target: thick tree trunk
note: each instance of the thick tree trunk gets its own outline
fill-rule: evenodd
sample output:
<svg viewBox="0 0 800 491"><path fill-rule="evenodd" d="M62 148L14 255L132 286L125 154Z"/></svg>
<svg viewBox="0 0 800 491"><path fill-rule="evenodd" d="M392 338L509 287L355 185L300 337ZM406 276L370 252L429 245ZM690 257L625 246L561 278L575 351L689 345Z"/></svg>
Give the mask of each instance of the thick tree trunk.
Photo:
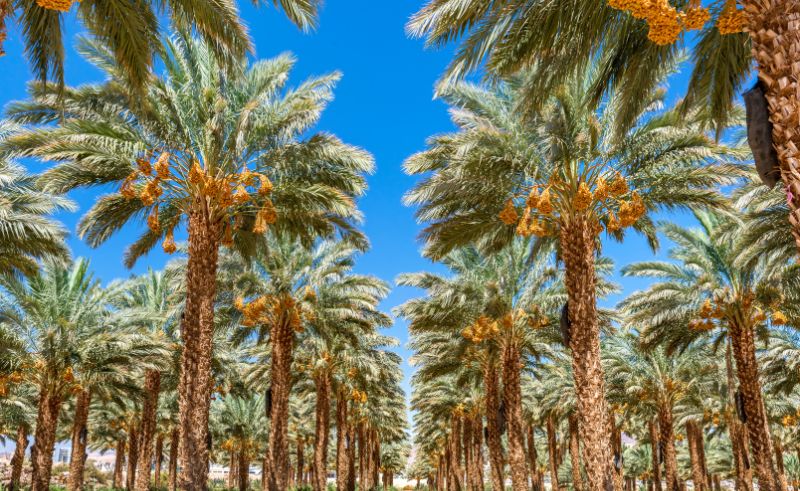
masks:
<svg viewBox="0 0 800 491"><path fill-rule="evenodd" d="M472 418L470 414L465 414L462 421L461 430L461 446L463 450L465 478L467 491L473 491L477 485L474 476L473 468L474 466L472 454L473 447L472 442Z"/></svg>
<svg viewBox="0 0 800 491"><path fill-rule="evenodd" d="M172 431L171 435L168 468L168 478L170 491L175 491L177 487L177 473L178 457L180 441L180 429L176 426Z"/></svg>
<svg viewBox="0 0 800 491"><path fill-rule="evenodd" d="M594 252L595 237L591 226L585 217L574 217L570 223L562 223L560 241L566 271L565 280L568 297L568 313L570 324L570 347L571 352L583 449L583 460L588 480L588 491L603 491L612 486L610 445L607 430L608 409L605 397L604 379L600 351L600 333L597 317L595 263Z"/></svg>
<svg viewBox="0 0 800 491"><path fill-rule="evenodd" d="M520 381L520 364L521 356L519 344L509 339L505 344L503 351L503 394L506 411L508 446L508 455L513 491L527 491L527 469L524 446L524 433L522 417L522 401Z"/></svg>
<svg viewBox="0 0 800 491"><path fill-rule="evenodd" d="M307 484L306 480L305 467L305 441L303 437L298 437L296 440L296 481L298 486L303 486Z"/></svg>
<svg viewBox="0 0 800 491"><path fill-rule="evenodd" d="M577 416L573 413L568 417L569 431L569 448L572 470L573 489L576 491L583 491L583 486L580 462L580 454L579 425Z"/></svg>
<svg viewBox="0 0 800 491"><path fill-rule="evenodd" d="M20 425L17 430L17 436L15 442L15 450L10 463L11 467L11 474L10 485L11 491L18 491L21 486L21 480L24 463L25 452L28 446L28 433L27 429L24 425Z"/></svg>
<svg viewBox="0 0 800 491"><path fill-rule="evenodd" d="M613 459L612 474L615 491L623 491L624 483L624 462L622 456L623 449L622 446L621 429L616 423L616 418L610 410L607 420L611 437L611 446Z"/></svg>
<svg viewBox="0 0 800 491"><path fill-rule="evenodd" d="M661 491L662 487L661 465L660 464L661 460L659 443L660 441L659 432L657 426L657 418L655 418L648 423L651 444L652 456L652 471L654 491Z"/></svg>
<svg viewBox="0 0 800 491"><path fill-rule="evenodd" d="M337 434L336 449L336 488L340 491L345 491L347 487L349 466L348 461L347 447L353 443L348 440L348 405L347 396L345 390L340 388L337 392L336 399L336 430Z"/></svg>
<svg viewBox="0 0 800 491"><path fill-rule="evenodd" d="M227 488L232 489L236 486L237 481L238 477L238 472L236 466L238 461L238 457L235 450L231 449L229 452L229 468L227 482Z"/></svg>
<svg viewBox="0 0 800 491"><path fill-rule="evenodd" d="M479 413L473 421L473 459L476 467L477 481L479 484L479 490L484 491L484 468L483 443L484 439L483 430L483 420Z"/></svg>
<svg viewBox="0 0 800 491"><path fill-rule="evenodd" d="M529 425L528 430L528 439L527 443L528 453L529 467L531 474L531 489L534 491L544 491L543 478L543 474L539 468L537 451L535 441L535 429L533 425Z"/></svg>
<svg viewBox="0 0 800 491"><path fill-rule="evenodd" d="M330 419L330 402L331 380L329 374L326 372L314 378L316 389L316 410L315 437L314 458L315 474L314 491L325 491L327 487L327 468L328 446Z"/></svg>
<svg viewBox="0 0 800 491"><path fill-rule="evenodd" d="M76 398L71 439L71 455L69 475L67 486L68 491L78 491L83 488L84 474L87 452L88 429L87 424L91 399L91 392L82 389L77 395Z"/></svg>
<svg viewBox="0 0 800 491"><path fill-rule="evenodd" d="M39 397L37 420L34 438L34 443L31 451L32 471L31 491L49 491L53 454L59 413L62 405L61 399L56 395L52 395L43 389Z"/></svg>
<svg viewBox="0 0 800 491"><path fill-rule="evenodd" d="M148 491L150 487L150 470L153 453L153 441L156 431L156 421L161 375L159 371L155 370L147 370L145 374L144 397L140 432L141 438L139 449L137 476L135 483L135 491Z"/></svg>
<svg viewBox="0 0 800 491"><path fill-rule="evenodd" d="M780 487L784 491L788 489L788 482L786 478L784 458L784 451L782 443L779 437L776 437L774 442L775 456Z"/></svg>
<svg viewBox="0 0 800 491"><path fill-rule="evenodd" d="M123 487L123 472L125 464L125 457L127 444L125 438L119 438L117 441L117 445L115 455L115 461L113 475L112 487L115 489L119 489Z"/></svg>
<svg viewBox="0 0 800 491"><path fill-rule="evenodd" d="M380 446L380 439L376 429L372 429L370 441L372 446L371 451L371 464L370 479L369 483L372 488L378 485L379 473L379 469L381 465Z"/></svg>
<svg viewBox="0 0 800 491"><path fill-rule="evenodd" d="M749 458L746 441L746 432L744 426L735 415L736 413L735 404L736 392L735 387L736 385L734 373L732 347L730 336L726 338L726 357L725 355L728 399L727 404L727 411L735 416L728 422L729 436L732 446L735 475L735 487L736 491L753 491L752 472L749 463Z"/></svg>
<svg viewBox="0 0 800 491"><path fill-rule="evenodd" d="M250 463L247 455L247 451L248 450L244 449L239 452L237 465L238 475L239 473L238 482L238 487L239 491L248 491L249 487L249 483Z"/></svg>
<svg viewBox="0 0 800 491"><path fill-rule="evenodd" d="M347 455L348 453L348 457L347 488L346 486L347 491L355 491L356 487L356 438L357 434L356 431L357 425L351 422L348 426L348 433L349 441Z"/></svg>
<svg viewBox="0 0 800 491"><path fill-rule="evenodd" d="M461 465L460 444L461 432L460 425L461 419L457 416L451 417L451 432L449 438L449 467L450 471L448 475L448 488L454 491L462 491L462 483L463 469Z"/></svg>
<svg viewBox="0 0 800 491"><path fill-rule="evenodd" d="M289 397L292 382L291 371L294 335L288 312L284 312L280 319L271 326L270 333L270 341L272 345L271 371L272 377L272 405L270 418L271 424L269 439L268 456L269 466L268 491L283 491L287 489L289 459L288 450L288 423Z"/></svg>
<svg viewBox="0 0 800 491"><path fill-rule="evenodd" d="M139 453L138 452L140 440L140 434L135 424L136 423L131 423L129 430L128 445L128 449L127 453L128 459L126 482L127 489L131 490L134 489L136 477L136 469L137 471Z"/></svg>
<svg viewBox="0 0 800 491"><path fill-rule="evenodd" d="M500 409L498 387L498 378L495 366L489 362L484 369L484 382L487 428L488 435L487 444L491 475L492 491L504 491L504 479L503 475L504 465L504 460L500 430L497 416Z"/></svg>
<svg viewBox="0 0 800 491"><path fill-rule="evenodd" d="M677 459L674 438L673 419L672 408L669 404L663 403L659 409L659 418L660 440L662 446L665 471L666 491L680 491L681 487L678 475Z"/></svg>
<svg viewBox="0 0 800 491"><path fill-rule="evenodd" d="M707 491L707 478L705 474L705 470L701 458L701 450L703 443L703 437L701 431L695 422L690 420L686 422L685 426L688 450L689 450L693 488L698 491Z"/></svg>
<svg viewBox="0 0 800 491"><path fill-rule="evenodd" d="M551 490L555 491L559 489L558 467L558 458L557 439L555 425L552 415L548 416L546 424L547 434L548 453L550 470L550 474Z"/></svg>
<svg viewBox="0 0 800 491"><path fill-rule="evenodd" d="M209 455L208 440L208 420L212 388L211 365L213 350L214 308L220 227L219 223L213 221L204 199L194 204L189 214L188 236L188 258L186 282L186 300L180 328L183 345L179 390L180 451L179 456L182 470L179 477L181 490L202 491L207 489Z"/></svg>
<svg viewBox="0 0 800 491"><path fill-rule="evenodd" d="M163 434L159 434L156 438L156 443L154 459L154 480L155 486L160 487L161 485L161 472L163 456L163 441L164 439Z"/></svg>
<svg viewBox="0 0 800 491"><path fill-rule="evenodd" d="M762 393L758 375L758 368L755 353L754 329L746 319L741 318L736 321L729 322L729 327L739 383L739 387L744 401L744 405L747 421L746 425L750 444L752 450L753 466L760 491L776 491L780 489L779 481L773 458L774 454L764 409Z"/></svg>

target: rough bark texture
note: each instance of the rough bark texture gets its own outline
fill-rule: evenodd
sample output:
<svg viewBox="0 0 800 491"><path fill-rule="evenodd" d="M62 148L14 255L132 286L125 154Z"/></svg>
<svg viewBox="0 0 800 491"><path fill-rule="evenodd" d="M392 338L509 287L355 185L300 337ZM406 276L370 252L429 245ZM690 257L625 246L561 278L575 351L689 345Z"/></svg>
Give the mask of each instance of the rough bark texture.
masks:
<svg viewBox="0 0 800 491"><path fill-rule="evenodd" d="M758 481L759 491L775 491L779 489L779 481L773 458L774 453L765 414L756 358L755 351L754 328L741 316L738 322L729 322L729 327L739 383L739 387L744 401L744 406L747 419L746 425L751 451L753 468Z"/></svg>
<svg viewBox="0 0 800 491"><path fill-rule="evenodd" d="M463 469L461 465L460 438L461 440L460 422L460 418L453 415L451 423L451 431L448 439L449 451L449 466L450 471L448 475L448 488L454 491L462 491L462 485Z"/></svg>
<svg viewBox="0 0 800 491"><path fill-rule="evenodd" d="M344 389L339 389L336 396L336 430L337 434L336 449L336 486L337 490L342 491L346 490L348 479L348 470L349 470L347 450L348 444L353 444L348 441L348 403L346 393Z"/></svg>
<svg viewBox="0 0 800 491"><path fill-rule="evenodd" d="M533 425L528 426L528 451L529 467L531 474L531 489L534 491L544 491L543 476L543 472L539 469L537 452L535 444L535 429Z"/></svg>
<svg viewBox="0 0 800 491"><path fill-rule="evenodd" d="M305 467L305 441L303 437L298 437L296 441L296 481L298 486L303 486L307 484L306 480Z"/></svg>
<svg viewBox="0 0 800 491"><path fill-rule="evenodd" d="M578 417L573 413L568 417L569 431L569 448L572 470L573 489L576 491L583 491L583 486L580 462L580 452L579 429Z"/></svg>
<svg viewBox="0 0 800 491"><path fill-rule="evenodd" d="M126 485L129 490L133 489L135 485L136 473L139 453L138 452L140 439L140 435L138 429L135 424L131 424L129 429L128 446L127 457L128 455L128 461L126 479Z"/></svg>
<svg viewBox="0 0 800 491"><path fill-rule="evenodd" d="M269 439L268 454L269 467L268 486L268 491L284 491L287 487L289 462L288 447L288 406L291 387L291 369L294 334L287 315L283 315L280 320L272 325L270 331L270 341L272 345L271 371L272 377L272 405L270 418L271 424Z"/></svg>
<svg viewBox="0 0 800 491"><path fill-rule="evenodd" d="M15 450L10 463L11 467L11 474L10 485L11 491L18 491L20 488L25 454L28 444L28 432L25 425L20 425L17 430L17 436L15 442Z"/></svg>
<svg viewBox="0 0 800 491"><path fill-rule="evenodd" d="M156 431L156 416L160 387L161 375L159 371L155 370L147 370L145 374L144 399L142 408L141 431L138 461L137 477L135 484L135 491L148 491L150 487L150 469L153 453L153 442Z"/></svg>
<svg viewBox="0 0 800 491"><path fill-rule="evenodd" d="M115 461L113 475L112 487L115 489L121 488L123 484L123 471L125 463L126 441L123 437L117 440L117 445L115 454Z"/></svg>
<svg viewBox="0 0 800 491"><path fill-rule="evenodd" d="M473 459L475 463L478 483L480 483L479 488L480 491L484 491L484 468L483 443L484 439L483 430L483 422L482 418L479 414L475 416L474 423L473 436Z"/></svg>
<svg viewBox="0 0 800 491"><path fill-rule="evenodd" d="M36 427L33 446L31 451L32 471L31 491L49 491L49 487L58 418L62 403L61 398L42 389L39 401Z"/></svg>
<svg viewBox="0 0 800 491"><path fill-rule="evenodd" d="M522 417L522 401L520 379L520 370L521 354L519 344L509 339L505 344L503 351L503 394L506 411L508 446L508 455L513 491L524 491L528 489L527 478L527 468L524 445L524 431Z"/></svg>
<svg viewBox="0 0 800 491"><path fill-rule="evenodd" d="M178 427L174 427L172 431L171 436L168 469L168 478L170 491L174 491L177 487L177 469L180 440L180 431Z"/></svg>
<svg viewBox="0 0 800 491"><path fill-rule="evenodd" d="M154 480L155 486L161 487L161 472L163 457L163 434L159 434L156 438L156 444L154 456Z"/></svg>
<svg viewBox="0 0 800 491"><path fill-rule="evenodd" d="M245 450L240 451L238 457L237 468L239 476L238 477L238 487L239 491L248 491L249 487L249 476L250 464L247 453L247 449L243 449Z"/></svg>
<svg viewBox="0 0 800 491"><path fill-rule="evenodd" d="M238 460L235 450L229 450L229 469L227 479L227 487L231 489L235 487L238 477L238 473L236 467Z"/></svg>
<svg viewBox="0 0 800 491"><path fill-rule="evenodd" d="M549 459L551 489L556 491L559 487L558 470L558 460L557 439L554 419L552 416L548 416L546 424L547 434L548 455Z"/></svg>
<svg viewBox="0 0 800 491"><path fill-rule="evenodd" d="M690 456L692 480L694 489L700 491L707 491L707 477L705 474L704 464L701 457L701 450L703 443L703 439L702 432L694 421L687 421L685 425L687 444Z"/></svg>
<svg viewBox="0 0 800 491"><path fill-rule="evenodd" d="M348 452L348 467L347 491L355 491L356 485L356 429L357 425L351 423L348 426L348 435L349 439Z"/></svg>
<svg viewBox="0 0 800 491"><path fill-rule="evenodd" d="M746 431L739 419L735 417L736 412L735 405L735 379L733 365L732 342L731 344L730 335L726 341L726 370L728 399L727 406L727 411L734 416L730 421L728 426L729 430L729 436L732 446L735 475L735 487L737 491L753 491L752 475L752 471L749 464L749 458L746 441Z"/></svg>
<svg viewBox="0 0 800 491"><path fill-rule="evenodd" d="M484 382L487 428L488 435L487 442L491 476L492 491L504 491L504 480L503 475L504 461L500 430L497 423L497 416L500 405L498 389L498 379L495 366L488 364L484 369Z"/></svg>
<svg viewBox="0 0 800 491"><path fill-rule="evenodd" d="M649 422L649 431L652 450L652 471L654 491L661 491L662 487L661 488L662 481L660 460L659 431L657 425L657 419L655 418Z"/></svg>
<svg viewBox="0 0 800 491"><path fill-rule="evenodd" d="M776 437L774 444L776 465L779 480L779 484L782 490L788 489L788 482L786 476L785 470L784 455L784 451L782 443L780 438Z"/></svg>
<svg viewBox="0 0 800 491"><path fill-rule="evenodd" d="M314 377L316 389L316 408L314 459L315 472L314 487L314 491L324 491L327 487L327 467L328 445L330 422L330 401L331 379L327 372Z"/></svg>
<svg viewBox="0 0 800 491"><path fill-rule="evenodd" d="M179 388L179 412L181 449L179 455L182 471L179 477L181 490L202 491L207 489L209 451L208 446L208 420L212 387L211 372L211 362L213 351L214 305L216 291L216 281L219 235L219 224L213 221L204 201L197 201L189 212L188 239L188 256L185 306L180 328L183 342Z"/></svg>
<svg viewBox="0 0 800 491"><path fill-rule="evenodd" d="M561 227L560 243L566 271L565 280L569 303L569 313L571 339L570 344L580 426L583 445L583 460L587 473L589 491L603 491L612 486L610 445L606 422L608 415L600 353L600 333L597 318L595 265L594 250L595 237L587 220L583 217L574 217L570 223L563 223Z"/></svg>
<svg viewBox="0 0 800 491"><path fill-rule="evenodd" d="M678 472L676 452L674 440L674 433L672 408L669 404L665 403L660 406L658 416L659 420L660 440L662 446L665 471L666 491L680 491L681 488L678 476Z"/></svg>
<svg viewBox="0 0 800 491"><path fill-rule="evenodd" d="M69 474L67 485L68 491L79 491L83 487L85 465L87 456L88 430L87 424L91 399L91 392L83 390L76 395L75 408L71 439L71 456Z"/></svg>

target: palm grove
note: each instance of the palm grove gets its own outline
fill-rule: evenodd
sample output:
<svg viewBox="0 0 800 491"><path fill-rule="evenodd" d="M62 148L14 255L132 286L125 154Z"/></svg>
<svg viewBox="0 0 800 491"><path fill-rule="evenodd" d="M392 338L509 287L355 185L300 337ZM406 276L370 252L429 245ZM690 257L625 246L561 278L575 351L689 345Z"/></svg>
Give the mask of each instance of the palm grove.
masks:
<svg viewBox="0 0 800 491"><path fill-rule="evenodd" d="M405 170L421 178L406 198L423 225L423 255L440 262L446 273L408 273L396 280L423 293L394 310L410 324L414 459L410 459L397 341L379 333L392 319L378 308L390 287L378 278L354 272L355 262L368 247L356 202L374 165L369 153L315 128L340 76L335 72L290 85L291 55L250 62L251 43L233 2L155 2L39 0L0 2L0 41L7 23L18 23L35 76L28 99L10 104L0 129L3 203L0 428L17 446L11 464L11 486L45 490L61 478L70 491L105 482L113 488L327 489L331 471L336 490L390 488L397 473L431 489L557 489L669 489L786 489L800 482L797 369L800 356L797 250L800 173L797 161L798 5L780 0L701 1L431 0L409 21L408 32L435 46L458 43L453 61L435 91L451 108L455 131L430 138L426 149L406 159ZM142 231L124 253L130 267L157 247L178 256L163 269L103 286L93 276L89 260L69 258L64 229L49 216L74 207L64 194L87 186L104 192L78 222L78 235L93 247L139 223ZM668 260L623 265L622 275L647 278L650 284L607 309L605 298L620 292L602 244L640 233L654 251L666 237ZM104 83L65 86L61 16L74 7L90 35L78 39L77 51L106 75ZM685 43L693 66L686 97L670 107L664 89L667 78L685 63ZM309 0L274 1L302 30L314 27L319 5ZM111 475L95 475L85 458L89 449L115 451ZM753 71L760 81L748 94L748 148L736 96ZM56 442L69 441L72 459L64 473L52 465ZM41 160L49 169L33 177L14 161L25 157ZM663 211L689 212L693 226L665 222ZM225 482L208 484L211 462L227 467ZM157 18L165 14L173 29L162 33ZM475 70L486 76L479 84L464 79Z"/></svg>

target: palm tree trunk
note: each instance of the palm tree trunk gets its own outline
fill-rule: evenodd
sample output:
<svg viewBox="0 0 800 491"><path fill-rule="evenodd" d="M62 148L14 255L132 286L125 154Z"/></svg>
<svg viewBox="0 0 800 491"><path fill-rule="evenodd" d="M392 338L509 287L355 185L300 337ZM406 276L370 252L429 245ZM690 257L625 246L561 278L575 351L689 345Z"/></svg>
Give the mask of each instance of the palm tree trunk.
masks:
<svg viewBox="0 0 800 491"><path fill-rule="evenodd" d="M484 491L484 468L483 445L483 421L479 413L473 420L473 446L474 466L476 469L477 481L475 482L479 483L479 491Z"/></svg>
<svg viewBox="0 0 800 491"><path fill-rule="evenodd" d="M284 312L280 319L271 326L270 333L270 341L272 345L271 373L272 377L272 405L270 418L271 426L269 436L268 458L269 462L268 491L283 491L287 489L289 461L288 448L288 424L289 396L291 389L291 370L294 335L288 316L288 312Z"/></svg>
<svg viewBox="0 0 800 491"><path fill-rule="evenodd" d="M348 445L353 445L348 440L348 426L347 422L348 416L348 403L345 389L341 388L337 391L336 400L336 430L337 434L336 451L336 490L343 491L346 489L348 480L348 470L349 470L347 449Z"/></svg>
<svg viewBox="0 0 800 491"><path fill-rule="evenodd" d="M179 412L181 449L179 455L182 471L179 477L179 488L194 491L202 491L207 489L209 451L208 444L208 420L212 387L211 366L213 351L214 310L218 253L220 234L220 224L213 221L204 199L195 202L189 214L188 237L188 258L186 282L186 300L180 328L183 345L179 386Z"/></svg>
<svg viewBox="0 0 800 491"><path fill-rule="evenodd" d="M666 403L662 403L660 407L658 416L659 420L660 437L660 441L663 448L663 454L665 470L666 487L666 491L680 491L681 488L678 476L677 460L674 439L673 420L672 407Z"/></svg>
<svg viewBox="0 0 800 491"><path fill-rule="evenodd" d="M161 484L161 471L163 456L163 434L159 433L156 440L156 445L154 459L154 480L155 486L160 488Z"/></svg>
<svg viewBox="0 0 800 491"><path fill-rule="evenodd" d="M327 487L327 468L328 444L330 421L330 400L331 380L329 374L326 372L314 378L316 389L316 410L315 439L314 458L315 474L314 491L325 491Z"/></svg>
<svg viewBox="0 0 800 491"><path fill-rule="evenodd" d="M357 425L352 423L348 425L349 446L347 452L348 456L347 491L355 491L356 487L356 439L357 435L356 431Z"/></svg>
<svg viewBox="0 0 800 491"><path fill-rule="evenodd" d="M298 486L304 486L306 483L305 476L306 478L305 469L305 460L304 462L305 452L304 446L305 441L303 437L299 436L296 440L296 463L297 467L296 472L296 480Z"/></svg>
<svg viewBox="0 0 800 491"><path fill-rule="evenodd" d="M624 486L624 462L622 456L623 449L622 447L621 428L616 423L616 418L611 410L608 414L608 420L609 430L611 437L611 445L613 458L612 473L615 491L622 491Z"/></svg>
<svg viewBox="0 0 800 491"><path fill-rule="evenodd" d="M69 475L67 486L68 491L77 491L81 490L83 486L85 465L87 454L87 449L88 431L87 424L91 399L91 393L86 390L81 390L76 397L75 408L71 440L71 455Z"/></svg>
<svg viewBox="0 0 800 491"><path fill-rule="evenodd" d="M229 468L227 482L227 488L232 489L236 486L236 484L238 477L238 473L236 467L238 460L237 455L235 450L231 449L229 452Z"/></svg>
<svg viewBox="0 0 800 491"><path fill-rule="evenodd" d="M150 468L152 460L153 450L153 441L156 431L156 416L160 387L161 373L156 370L147 370L145 374L144 399L142 408L141 431L141 440L139 448L137 476L135 483L135 491L148 491L150 487Z"/></svg>
<svg viewBox="0 0 800 491"><path fill-rule="evenodd" d="M686 435L691 465L692 480L694 489L700 491L707 491L707 480L704 471L703 464L700 457L700 452L697 446L702 446L702 434L698 434L700 431L694 421L688 420L685 425Z"/></svg>
<svg viewBox="0 0 800 491"><path fill-rule="evenodd" d="M570 323L570 344L577 401L577 408L583 445L583 460L588 479L588 491L602 491L611 486L611 458L607 426L608 410L605 396L604 379L600 353L600 333L597 318L595 265L594 258L595 237L587 218L578 216L569 223L563 223L561 227L560 243L566 271L565 280L568 297L568 315Z"/></svg>
<svg viewBox="0 0 800 491"><path fill-rule="evenodd" d="M138 462L139 453L138 452L140 440L140 434L135 424L136 423L131 423L129 431L128 442L128 450L127 452L128 460L126 481L127 489L131 490L134 489Z"/></svg>
<svg viewBox="0 0 800 491"><path fill-rule="evenodd" d="M773 124L773 142L779 158L782 181L787 191L790 214L789 219L798 249L800 250L800 133L798 129L797 112L800 107L800 87L797 82L800 78L800 68L797 64L800 51L800 13L794 0L744 0L747 30L750 34L752 53L759 66L759 77L766 87L766 97L769 103L770 119Z"/></svg>
<svg viewBox="0 0 800 491"><path fill-rule="evenodd" d="M746 425L753 458L753 467L757 478L760 491L776 491L780 489L773 458L774 454L764 409L762 392L758 376L758 369L755 352L754 328L741 317L735 321L729 322L729 327L737 372L747 420Z"/></svg>
<svg viewBox="0 0 800 491"><path fill-rule="evenodd" d="M473 469L474 468L472 453L472 417L467 413L463 418L461 428L461 445L463 450L464 462L464 467L466 482L466 487L467 491L473 491L476 486Z"/></svg>
<svg viewBox="0 0 800 491"><path fill-rule="evenodd" d="M527 491L527 469L523 439L524 433L522 418L522 402L520 380L520 360L521 356L519 344L509 339L505 344L503 351L503 394L506 411L509 463L513 491Z"/></svg>
<svg viewBox="0 0 800 491"><path fill-rule="evenodd" d="M451 431L448 440L450 460L449 458L449 466L450 472L448 475L448 481L449 483L448 488L454 491L462 491L462 483L463 469L461 465L460 444L461 431L460 426L460 418L454 415L451 419Z"/></svg>
<svg viewBox="0 0 800 491"><path fill-rule="evenodd" d="M484 369L484 382L487 429L487 442L491 476L492 491L504 491L504 480L503 475L504 465L504 461L500 429L498 425L497 416L500 409L498 387L498 378L495 366L491 363L487 363Z"/></svg>
<svg viewBox="0 0 800 491"><path fill-rule="evenodd" d="M551 484L551 490L555 491L559 489L558 466L558 457L557 440L554 421L551 414L547 419L546 425L547 431L547 437Z"/></svg>
<svg viewBox="0 0 800 491"><path fill-rule="evenodd" d="M123 469L125 464L126 442L126 438L119 438L117 441L117 445L115 455L115 462L114 466L112 486L115 489L120 489L123 485Z"/></svg>
<svg viewBox="0 0 800 491"><path fill-rule="evenodd" d="M25 425L20 425L17 430L17 436L15 442L15 450L10 463L11 467L11 472L10 487L11 491L18 491L21 486L21 480L24 462L25 453L28 446L28 432Z"/></svg>
<svg viewBox="0 0 800 491"><path fill-rule="evenodd" d="M242 449L239 453L237 466L238 474L238 485L239 491L248 491L249 487L249 483L250 463L247 457L247 449Z"/></svg>
<svg viewBox="0 0 800 491"><path fill-rule="evenodd" d="M573 486L574 491L583 491L583 486L580 464L580 447L578 422L577 415L571 413L568 418L569 432L569 449L571 461Z"/></svg>
<svg viewBox="0 0 800 491"><path fill-rule="evenodd" d="M774 446L775 450L775 456L779 481L782 490L788 490L788 482L786 478L785 470L784 455L784 451L782 443L780 437L776 437Z"/></svg>
<svg viewBox="0 0 800 491"><path fill-rule="evenodd" d="M178 457L180 441L180 431L179 427L174 427L171 434L170 446L168 475L169 487L170 491L175 491L177 487L177 473Z"/></svg>
<svg viewBox="0 0 800 491"><path fill-rule="evenodd" d="M529 467L531 474L531 489L534 491L544 491L543 480L543 475L538 466L538 458L535 441L535 429L533 425L529 425L528 430L528 439L527 443L528 447L528 453Z"/></svg>
<svg viewBox="0 0 800 491"><path fill-rule="evenodd" d="M58 418L62 403L61 398L42 389L39 400L37 420L34 438L34 442L31 452L32 468L31 491L49 491L52 463L52 458L54 449Z"/></svg>
<svg viewBox="0 0 800 491"><path fill-rule="evenodd" d="M752 474L749 464L749 459L747 445L744 441L746 436L746 432L738 418L735 417L736 410L735 405L736 392L735 387L736 386L733 368L733 359L731 338L729 335L726 340L726 353L725 360L726 364L727 392L727 411L734 416L728 423L729 435L732 447L735 475L735 487L736 491L753 491Z"/></svg>
<svg viewBox="0 0 800 491"><path fill-rule="evenodd" d="M372 446L371 457L370 489L378 484L379 469L381 465L380 448L380 439L376 429L372 429L370 441Z"/></svg>
<svg viewBox="0 0 800 491"><path fill-rule="evenodd" d="M656 417L648 422L651 443L652 457L652 470L654 491L661 491L662 479L660 461L661 460L659 443L660 439L658 435L657 421Z"/></svg>

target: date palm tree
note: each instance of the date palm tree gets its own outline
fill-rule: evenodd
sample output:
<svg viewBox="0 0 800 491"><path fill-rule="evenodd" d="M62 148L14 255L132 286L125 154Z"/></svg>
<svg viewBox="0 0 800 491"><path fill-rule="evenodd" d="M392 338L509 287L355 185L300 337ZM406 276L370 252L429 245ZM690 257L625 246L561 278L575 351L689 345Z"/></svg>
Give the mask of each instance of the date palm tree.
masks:
<svg viewBox="0 0 800 491"><path fill-rule="evenodd" d="M25 38L25 52L39 81L54 80L60 87L64 85L64 51L63 29L64 17L77 2L76 14L91 34L107 43L111 50L112 59L127 76L135 92L140 92L148 80L155 55L161 51L159 17L166 15L173 25L190 26L198 32L217 54L224 58L239 59L253 49L246 26L240 19L236 3L230 0L216 1L211 0L191 1L182 0L130 2L123 0L3 0L0 3L0 57L3 53L2 44L6 37L6 21L17 21ZM317 0L273 0L273 4L279 4L292 22L305 31L315 26L319 3ZM254 0L254 4L269 4L268 0Z"/></svg>
<svg viewBox="0 0 800 491"><path fill-rule="evenodd" d="M63 110L50 91L38 92L30 101L17 103L10 110L18 121L40 124L63 120L58 126L39 126L16 136L12 144L23 154L58 163L41 178L47 189L65 191L85 186L116 185L119 190L101 197L79 223L79 234L94 246L101 244L124 225L147 218L148 228L125 254L128 266L152 249L162 237L165 252L175 252L175 229L188 222L188 263L186 269L186 299L180 328L183 342L180 390L182 486L203 489L207 478L208 452L206 443L211 380L210 365L213 341L215 282L220 244L231 247L247 256L263 245L268 231L276 230L309 243L318 237L339 234L363 242L353 223L360 218L353 199L365 190L364 173L372 169L372 156L326 133L310 134L331 96L338 73L310 79L293 90L284 90L294 59L288 55L247 65L243 60L232 67L223 64L209 43L178 33L163 45L164 74L148 84L147 105L129 104L122 94L126 80L111 61L109 50L94 41L85 41L81 51L109 75L109 83L64 89Z"/></svg>
<svg viewBox="0 0 800 491"><path fill-rule="evenodd" d="M230 453L232 459L230 469L235 469L239 472L235 477L239 491L249 491L249 476L250 464L257 455L259 443L265 439L268 425L264 411L264 403L263 396L252 395L245 396L228 395L212 403L212 417L218 438L222 441L221 449Z"/></svg>
<svg viewBox="0 0 800 491"><path fill-rule="evenodd" d="M593 0L517 0L510 2L496 2L489 0L430 0L408 23L409 34L426 38L428 45L441 46L462 38L459 48L447 71L446 80L458 79L482 65L494 76L506 77L527 66L536 65L544 67L528 85L527 110L543 105L551 94L580 67L600 59L599 76L585 100L597 106L609 93L619 98L621 114L614 126L619 134L635 124L639 114L648 104L648 94L660 84L664 70L682 57L684 44L691 47L693 67L684 108L701 107L721 133L731 120L737 91L750 80L756 62L772 125L772 138L790 208L790 221L796 247L800 248L800 135L792 118L799 103L797 85L797 15L795 3L781 0L740 0L744 10L737 10L736 0L653 2L600 2ZM678 28L674 38L656 44L649 39L654 31L645 12L636 14L615 8L611 4L626 4L629 9L646 10L648 5L667 14L666 20ZM673 5L682 9L681 13L700 12L699 36L676 36L683 30Z"/></svg>
<svg viewBox="0 0 800 491"><path fill-rule="evenodd" d="M753 459L753 467L761 488L778 489L773 447L765 412L763 395L756 355L756 337L764 334L770 325L783 325L788 321L781 309L786 299L782 292L784 273L789 279L797 275L790 267L777 268L768 263L768 257L760 262L741 262L737 236L742 224L737 218L708 212L696 212L701 227L696 229L687 229L666 223L662 228L663 234L677 245L669 254L676 262L651 262L637 263L624 268L623 273L630 276L654 278L660 280L646 290L631 295L620 305L627 316L627 321L641 330L644 342L650 345L661 344L669 350L682 349L694 340L711 337L730 338L743 408L741 418L745 420Z"/></svg>
<svg viewBox="0 0 800 491"><path fill-rule="evenodd" d="M419 206L417 217L428 224L422 233L428 257L441 258L454 248L470 244L489 251L502 248L517 234L536 237L535 248L554 243L564 263L573 364L589 489L599 491L610 476L611 459L604 422L607 416L600 351L596 295L595 257L603 228L611 239L623 240L626 226L644 234L654 248L658 244L649 214L659 209L724 206L725 200L713 189L733 181L738 171L726 161L734 152L711 141L695 125L682 123L674 110L660 113L645 112L637 115L637 126L621 138L612 133L618 115L616 99L611 99L600 113L589 109L583 102L597 74L590 68L559 89L535 121L519 119L517 112L524 99L524 80L518 77L492 89L462 83L443 89L442 97L451 105L452 118L459 131L431 138L428 149L406 160L407 173L427 175L407 196L407 203ZM650 107L659 105L664 93L648 93Z"/></svg>

